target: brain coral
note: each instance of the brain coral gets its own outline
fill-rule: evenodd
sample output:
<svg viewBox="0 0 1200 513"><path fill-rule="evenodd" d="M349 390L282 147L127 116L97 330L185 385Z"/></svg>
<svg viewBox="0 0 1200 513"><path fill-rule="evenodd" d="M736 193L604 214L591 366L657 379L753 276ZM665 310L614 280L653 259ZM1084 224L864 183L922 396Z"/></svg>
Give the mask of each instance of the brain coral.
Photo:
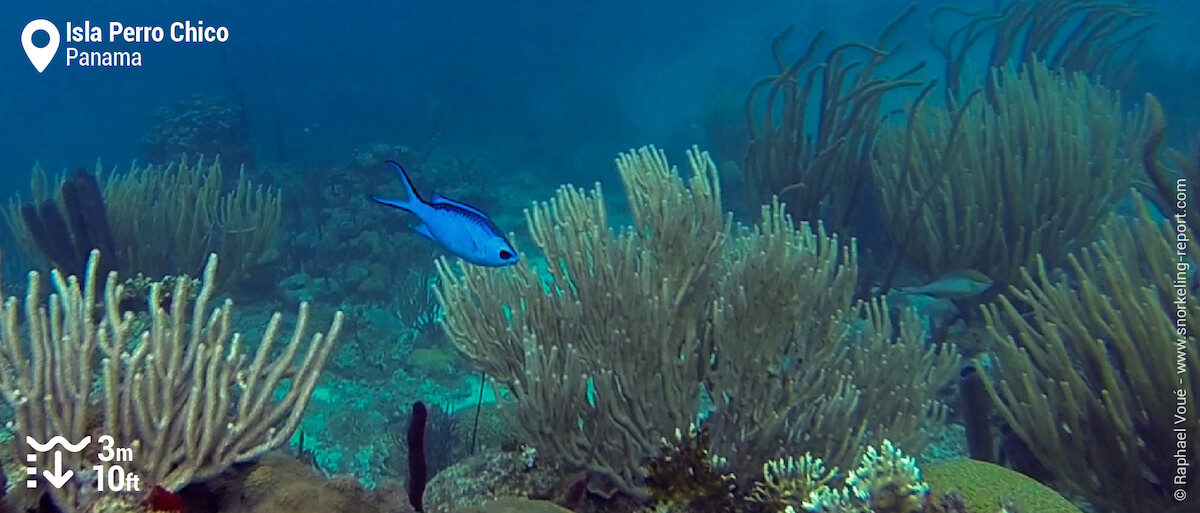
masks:
<svg viewBox="0 0 1200 513"><path fill-rule="evenodd" d="M964 500L971 512L996 512L1001 503L1014 505L1021 513L1082 513L1080 509L1054 490L1025 475L1002 466L976 460L955 460L922 467L923 475L935 496L955 490Z"/></svg>

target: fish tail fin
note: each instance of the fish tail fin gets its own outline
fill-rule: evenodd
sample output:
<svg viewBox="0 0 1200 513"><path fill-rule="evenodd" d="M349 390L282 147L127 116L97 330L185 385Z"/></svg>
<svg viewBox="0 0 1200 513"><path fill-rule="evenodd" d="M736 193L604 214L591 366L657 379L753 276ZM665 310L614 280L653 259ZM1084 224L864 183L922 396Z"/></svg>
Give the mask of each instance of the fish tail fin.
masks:
<svg viewBox="0 0 1200 513"><path fill-rule="evenodd" d="M410 178L407 173L400 164L395 161L390 160L386 163L395 170L401 178L407 195L407 201L411 203L426 203L417 191Z"/></svg>
<svg viewBox="0 0 1200 513"><path fill-rule="evenodd" d="M410 200L397 200L384 198L370 194L370 199L376 203L408 212L413 213L413 208L417 203Z"/></svg>

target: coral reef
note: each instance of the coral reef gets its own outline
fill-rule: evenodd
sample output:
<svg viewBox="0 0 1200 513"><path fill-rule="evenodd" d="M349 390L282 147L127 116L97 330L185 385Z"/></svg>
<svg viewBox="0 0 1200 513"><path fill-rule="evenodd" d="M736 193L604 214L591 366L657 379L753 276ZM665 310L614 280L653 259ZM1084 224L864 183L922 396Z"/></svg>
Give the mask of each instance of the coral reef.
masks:
<svg viewBox="0 0 1200 513"><path fill-rule="evenodd" d="M776 36L771 47L778 74L761 80L750 89L745 108L750 140L743 171L753 208L778 198L796 220L815 223L823 218L831 230L841 233L859 209L865 186L870 183L870 158L874 140L886 116L881 108L887 95L894 91L923 85L922 81L909 78L923 67L922 63L885 80L876 75L897 46L888 42L899 25L915 11L915 4L888 25L874 46L854 42L840 44L831 49L823 61L809 64L824 37L824 31L818 32L802 55L790 63L783 55L782 46L792 26ZM853 60L856 54L864 55L860 60ZM759 100L765 90L766 101Z"/></svg>
<svg viewBox="0 0 1200 513"><path fill-rule="evenodd" d="M689 153L693 174L687 183L667 163L661 151L646 148L617 159L635 221L633 228L609 228L603 192L562 188L553 200L528 211L528 225L550 264L546 280L525 261L504 274L439 262L438 298L444 309L446 331L466 360L501 384L515 402L514 423L522 440L636 498L647 498L645 461L660 453L660 442L706 413L713 454L727 458L739 480L753 480L764 462L798 446L836 464L851 464L865 444L890 437L920 450L925 443L924 425L942 419L945 409L934 395L957 372L958 360L951 348L928 343L910 311L893 324L885 303L856 303L851 299L856 283L855 250L820 229L794 225L780 204L765 205L761 224L736 227L723 215L713 162L696 148ZM703 409L699 397L708 397L710 406Z"/></svg>
<svg viewBox="0 0 1200 513"><path fill-rule="evenodd" d="M1179 435L1191 441L1200 437L1200 414L1178 405L1200 393L1200 339L1178 320L1200 318L1200 307L1195 302L1179 300L1190 286L1189 267L1200 255L1196 245L1177 245L1176 239L1191 236L1187 225L1163 226L1139 198L1135 198L1141 218L1111 222L1098 242L1069 257L1071 275L1053 278L1043 260L1023 272L1023 282L984 311L996 342L992 374L984 374L989 391L1007 422L1059 485L1104 509L1123 512L1159 511L1165 513L1192 511L1194 507L1171 497L1171 490L1194 496L1200 492L1196 479L1177 480L1178 461L1195 461L1200 455L1195 448L1178 444Z"/></svg>
<svg viewBox="0 0 1200 513"><path fill-rule="evenodd" d="M52 180L35 167L31 199L2 211L19 249L39 268L23 291L6 283L0 326L0 473L0 513L408 513L414 505L431 513L1081 513L1192 513L1169 492L1200 493L1178 462L1200 459L1197 449L1176 442L1200 438L1200 420L1188 399L1200 392L1200 341L1180 324L1200 311L1183 297L1195 292L1200 250L1191 244L1200 211L1162 219L1189 183L1200 182L1200 153L1158 152L1168 136L1161 104L1147 96L1147 117L1120 100L1152 13L1127 0L1005 0L976 13L953 4L933 11L932 50L945 59L945 80L927 80L924 61L904 61L897 38L915 5L887 24L875 42L826 45L823 30L789 58L790 26L771 42L772 71L736 102L711 102L691 132L706 132L726 153L746 150L738 177L723 183L711 155L692 147L682 175L652 146L616 158L624 198L567 185L523 212L512 206L560 184L534 180L518 163L383 144L367 145L339 165L257 169L244 109L224 99L199 96L160 111L142 146L151 163L120 173L99 167ZM487 208L504 203L512 241L530 250L510 269L454 265L434 246L408 232L408 219L372 205L363 196L399 185L382 163L395 158L413 170L422 188ZM62 462L76 476L60 489L26 487L26 435L94 439L90 447ZM96 493L101 434L137 452L127 469L143 477L142 491ZM920 296L921 287L892 288L892 284L979 274L990 291L951 299ZM739 224L722 197L729 184L746 189L754 219ZM276 307L279 300L301 303L292 338ZM335 316L327 334L305 335L320 311ZM982 73L970 74L967 60L982 55ZM238 294L239 311L217 293ZM418 399L436 407L406 411ZM277 451L292 443L298 459Z"/></svg>
<svg viewBox="0 0 1200 513"><path fill-rule="evenodd" d="M361 305L380 305L407 314L403 322L408 325L432 309L433 303L417 282L430 279L437 247L407 233L404 219L368 201L349 200L362 191L388 191L395 186L395 175L387 171L383 162L390 158L409 166L421 157L407 147L375 145L355 153L351 160L341 165L320 169L308 175L295 174L281 185L291 207L287 229L290 235L281 240L279 251L286 258L281 264L280 294L304 300L324 300L337 302L351 296Z"/></svg>
<svg viewBox="0 0 1200 513"><path fill-rule="evenodd" d="M666 508L675 511L682 511L718 513L733 513L736 483L734 476L727 472L728 465L724 460L710 453L711 442L707 434L707 428L692 425L687 431L677 430L673 440L662 440L663 449L646 463L646 486L649 496L650 507L660 509Z"/></svg>
<svg viewBox="0 0 1200 513"><path fill-rule="evenodd" d="M249 136L249 130L243 108L224 98L201 95L195 95L179 103L161 108L154 116L154 126L143 140L143 151L152 165L164 165L192 155L202 155L219 156L226 163L251 169L256 167L255 155Z"/></svg>
<svg viewBox="0 0 1200 513"><path fill-rule="evenodd" d="M136 454L128 468L142 477L146 491L155 485L175 492L190 483L216 476L235 463L249 460L286 443L297 427L340 329L342 316L338 312L327 333L305 338L309 306L302 303L292 338L277 345L282 315L274 314L253 354L244 351L242 334L232 332L232 301L211 306L217 274L217 256L211 256L200 281L201 289L194 302L189 301L192 280L175 280L170 309L152 307L146 327L134 315L119 310L121 291L117 274L98 275L100 253L93 251L83 278L50 272L54 293L45 304L41 298L41 276L32 272L24 305L26 328L22 328L15 297L5 301L0 330L0 397L14 408L16 433L44 441L56 436L92 442L86 448L52 464L58 473L60 463L80 476L62 487L45 487L57 506L69 512L86 511L98 498L92 469L103 447L129 448ZM148 305L162 305L162 287L152 285ZM98 303L105 314L99 322L92 317ZM277 390L285 379L290 384L283 393ZM19 454L32 454L23 442ZM51 463L39 461L39 468Z"/></svg>
<svg viewBox="0 0 1200 513"><path fill-rule="evenodd" d="M797 460L790 457L773 461L763 466L763 484L756 489L753 501L771 513L806 511L810 513L922 513L928 504L929 485L922 479L921 472L912 458L906 456L889 441L885 440L879 447L871 446L864 451L858 466L846 476L840 476L837 468L826 469L822 461L808 453Z"/></svg>
<svg viewBox="0 0 1200 513"><path fill-rule="evenodd" d="M255 266L279 233L282 210L279 191L256 184L243 173L238 173L232 190L224 190L224 175L220 160L205 161L202 157L190 163L185 157L163 168L152 166L130 168L128 173L106 177L104 186L109 215L127 273L137 272L156 277L172 274L195 274L202 268L209 253L216 253L223 263L216 285L222 290L230 288Z"/></svg>
<svg viewBox="0 0 1200 513"><path fill-rule="evenodd" d="M14 202L0 212L26 255L70 274L81 274L89 252L97 248L107 255L104 270L118 270L128 276L140 274L156 279L171 275L193 275L202 271L209 253L216 253L224 264L216 277L218 290L230 289L254 267L278 234L282 213L279 192L255 184L243 173L238 175L232 190L224 191L224 176L219 160L206 162L202 157L191 163L185 158L164 166L133 166L127 173L105 172L98 162L92 175L82 171L55 182L55 192L40 165L33 168L31 182L33 203ZM103 198L81 193L93 174ZM79 229L68 229L63 220L81 217L87 220ZM92 199L84 208L71 199L75 196ZM53 246L43 241L52 234L64 242ZM56 219L60 228L48 230L45 223ZM38 216L28 215L34 209Z"/></svg>
<svg viewBox="0 0 1200 513"><path fill-rule="evenodd" d="M873 164L885 225L900 246L899 251L930 277L971 268L981 272L995 282L989 294L998 294L1020 279L1020 268L1043 258L1052 267L1065 261L1066 254L1090 242L1127 189L1139 163L1137 158L1144 136L1145 120L1137 114L1126 114L1115 93L1089 81L1083 74L1062 75L1035 61L1017 73L996 69L990 79L996 87L996 99L985 101L972 95L958 106L929 106L918 100L911 108L906 125L890 127L881 134Z"/></svg>
<svg viewBox="0 0 1200 513"><path fill-rule="evenodd" d="M984 65L986 71L1027 66L1039 61L1056 70L1085 73L1112 86L1125 85L1136 71L1134 54L1146 38L1148 31L1156 25L1148 20L1155 13L1135 1L1057 0L1014 0L996 3L995 9L970 12L954 4L936 8L929 18L934 31L931 35L932 46L946 61L945 86L948 98L962 97L963 81L972 78L964 74L973 51L990 41L991 47ZM940 18L957 17L963 21L944 37L936 32ZM981 84L989 90L988 97L993 98L992 84Z"/></svg>
<svg viewBox="0 0 1200 513"><path fill-rule="evenodd" d="M89 254L94 248L110 256L104 263L103 273L120 268L113 232L109 223L105 201L95 175L81 168L63 180L55 197L11 207L5 214L11 227L26 244L28 249L36 249L55 267L71 274L82 273ZM39 171L35 168L35 177Z"/></svg>

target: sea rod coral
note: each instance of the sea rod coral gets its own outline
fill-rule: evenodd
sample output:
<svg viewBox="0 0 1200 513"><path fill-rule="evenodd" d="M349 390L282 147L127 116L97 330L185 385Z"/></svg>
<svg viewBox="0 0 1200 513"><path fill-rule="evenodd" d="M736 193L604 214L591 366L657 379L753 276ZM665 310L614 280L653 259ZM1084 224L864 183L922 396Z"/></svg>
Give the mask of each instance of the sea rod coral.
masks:
<svg viewBox="0 0 1200 513"><path fill-rule="evenodd" d="M546 455L587 471L633 498L648 499L646 461L661 452L661 441L699 421L711 436L711 454L726 459L737 478L747 484L760 476L762 464L787 452L809 452L843 468L857 462L861 448L887 438L919 452L925 441L924 426L943 417L945 408L934 395L957 371L958 356L950 347L927 343L916 317L908 311L892 322L885 302L854 302L857 275L855 246L808 224L795 225L777 201L762 207L762 221L752 226L735 225L723 212L715 163L697 148L687 152L693 173L686 181L668 163L663 152L651 147L621 155L617 162L634 220L632 227L611 228L602 191L562 187L554 198L527 211L527 220L536 243L549 260L548 276L543 276L525 259L505 273L439 263L438 299L445 309L444 327L467 361L500 383L514 401L509 407L521 438Z"/></svg>
<svg viewBox="0 0 1200 513"><path fill-rule="evenodd" d="M309 306L302 303L292 337L279 347L282 314L274 314L252 355L245 350L246 338L233 331L232 302L213 304L217 257L209 257L194 303L188 301L193 280L176 280L171 305L163 307L161 284L152 285L150 305L155 305L147 320L119 310L121 283L116 273L98 275L99 251L91 253L85 277L65 276L56 270L50 272L52 294L43 303L41 275L31 272L22 320L18 298L7 298L0 316L0 397L15 409L17 433L44 442L60 435L75 443L91 436L89 449L63 455L61 463L76 476L61 487L44 486L60 510L69 513L85 513L97 498L94 466L102 446L131 448L135 454L127 469L141 477L143 491L155 486L173 490L216 475L235 463L252 459L287 442L295 430L342 326L342 314L337 312L328 331L307 337ZM39 470L61 471L57 463L38 458ZM22 442L20 450L29 455L31 448Z"/></svg>

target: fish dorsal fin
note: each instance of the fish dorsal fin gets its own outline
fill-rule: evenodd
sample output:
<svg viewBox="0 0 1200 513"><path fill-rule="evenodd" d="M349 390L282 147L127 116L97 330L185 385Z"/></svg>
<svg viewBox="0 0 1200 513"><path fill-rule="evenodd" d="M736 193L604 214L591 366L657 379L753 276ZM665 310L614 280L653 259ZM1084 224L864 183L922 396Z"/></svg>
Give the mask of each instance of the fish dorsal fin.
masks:
<svg viewBox="0 0 1200 513"><path fill-rule="evenodd" d="M979 283L993 283L993 280L985 274L975 269L964 269L949 273L941 277L940 279L944 279L961 278L970 280Z"/></svg>
<svg viewBox="0 0 1200 513"><path fill-rule="evenodd" d="M450 205L467 211L486 219L487 215L475 208L465 204L445 197L440 194L435 192L432 196L431 200L431 204L436 205Z"/></svg>
<svg viewBox="0 0 1200 513"><path fill-rule="evenodd" d="M478 209L465 204L458 201L447 198L437 193L433 193L430 204L436 209L450 210L471 219L474 222L484 227L495 235L503 237L503 232L491 220L488 216Z"/></svg>

